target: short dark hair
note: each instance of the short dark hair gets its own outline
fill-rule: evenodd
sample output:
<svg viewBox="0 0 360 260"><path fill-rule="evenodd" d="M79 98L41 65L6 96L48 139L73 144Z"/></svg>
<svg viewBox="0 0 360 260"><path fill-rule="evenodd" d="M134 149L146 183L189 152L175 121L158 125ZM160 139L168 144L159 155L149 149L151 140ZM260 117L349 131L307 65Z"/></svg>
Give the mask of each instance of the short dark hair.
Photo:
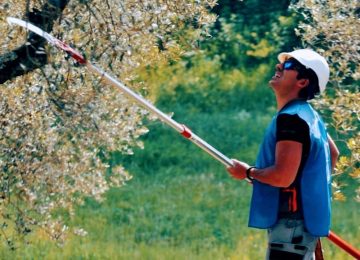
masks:
<svg viewBox="0 0 360 260"><path fill-rule="evenodd" d="M304 88L300 90L299 95L299 97L304 99L309 100L313 99L314 97L320 93L318 78L315 72L311 69L307 69L303 72L299 72L297 78L298 79L307 79L309 80L309 84Z"/></svg>
<svg viewBox="0 0 360 260"><path fill-rule="evenodd" d="M307 68L303 65L297 60L293 58L289 58L292 60L296 62L297 64L297 70L298 72L297 79L307 79L309 80L309 84L304 88L300 90L299 94L299 98L303 98L304 99L309 100L313 99L316 95L320 93L318 78L316 74L312 69L308 68Z"/></svg>

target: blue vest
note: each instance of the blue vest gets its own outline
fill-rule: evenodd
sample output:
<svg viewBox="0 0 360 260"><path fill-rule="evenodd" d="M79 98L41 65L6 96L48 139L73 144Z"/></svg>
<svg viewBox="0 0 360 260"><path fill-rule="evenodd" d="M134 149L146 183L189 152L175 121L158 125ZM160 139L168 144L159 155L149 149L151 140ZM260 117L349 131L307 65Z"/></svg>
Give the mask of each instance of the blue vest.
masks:
<svg viewBox="0 0 360 260"><path fill-rule="evenodd" d="M296 100L291 102L275 115L267 130L257 158L256 165L257 168L265 168L273 165L275 161L276 133L276 121L278 115L284 113L293 115L296 114L308 124L310 132L310 148L309 155L302 171L302 176L300 182L300 186L305 226L308 232L315 236L326 236L329 234L331 211L330 201L331 197L331 159L326 129L323 122L317 112L305 101L300 100ZM277 222L279 207L279 196L280 188L274 187L254 180L253 190L249 220L249 226L259 228L270 228Z"/></svg>

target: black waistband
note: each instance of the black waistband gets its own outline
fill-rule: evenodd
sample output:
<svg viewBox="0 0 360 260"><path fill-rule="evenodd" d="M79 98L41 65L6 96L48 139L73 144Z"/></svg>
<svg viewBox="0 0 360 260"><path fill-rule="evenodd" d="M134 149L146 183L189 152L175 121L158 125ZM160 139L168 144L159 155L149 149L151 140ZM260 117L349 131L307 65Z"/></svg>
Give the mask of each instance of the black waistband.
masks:
<svg viewBox="0 0 360 260"><path fill-rule="evenodd" d="M302 212L300 211L296 211L298 212L279 212L279 214L278 218L282 218L295 219L302 219L304 218Z"/></svg>

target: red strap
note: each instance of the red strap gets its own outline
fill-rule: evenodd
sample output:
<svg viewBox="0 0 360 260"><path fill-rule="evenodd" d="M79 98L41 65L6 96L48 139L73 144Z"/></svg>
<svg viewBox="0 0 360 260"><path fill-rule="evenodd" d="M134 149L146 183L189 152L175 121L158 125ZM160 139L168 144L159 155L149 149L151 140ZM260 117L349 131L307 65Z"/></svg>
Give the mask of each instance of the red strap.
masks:
<svg viewBox="0 0 360 260"><path fill-rule="evenodd" d="M322 249L321 243L320 239L318 239L315 250L315 259L318 260L324 260Z"/></svg>
<svg viewBox="0 0 360 260"><path fill-rule="evenodd" d="M283 192L289 192L290 194L288 203L289 207L289 211L292 212L296 212L298 210L297 199L297 192L295 187L291 187L293 188L289 188L283 189Z"/></svg>

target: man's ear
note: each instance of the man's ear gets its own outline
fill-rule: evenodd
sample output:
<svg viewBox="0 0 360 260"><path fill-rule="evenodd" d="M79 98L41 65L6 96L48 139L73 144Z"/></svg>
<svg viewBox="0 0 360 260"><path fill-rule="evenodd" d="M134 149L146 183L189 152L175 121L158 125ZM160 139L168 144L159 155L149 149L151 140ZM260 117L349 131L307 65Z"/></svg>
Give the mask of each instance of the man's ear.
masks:
<svg viewBox="0 0 360 260"><path fill-rule="evenodd" d="M299 79L298 81L298 85L301 89L306 87L308 86L310 82L309 79Z"/></svg>

